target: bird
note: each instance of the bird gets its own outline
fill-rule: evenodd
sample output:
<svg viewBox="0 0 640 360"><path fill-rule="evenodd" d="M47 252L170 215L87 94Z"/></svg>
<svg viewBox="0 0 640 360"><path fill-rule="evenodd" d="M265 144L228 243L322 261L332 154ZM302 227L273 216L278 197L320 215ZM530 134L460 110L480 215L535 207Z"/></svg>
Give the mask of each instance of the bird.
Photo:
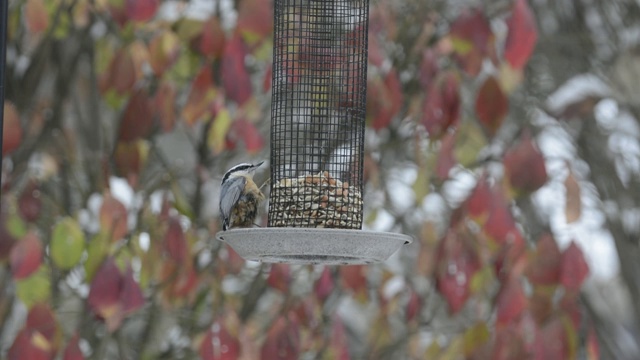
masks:
<svg viewBox="0 0 640 360"><path fill-rule="evenodd" d="M264 164L264 160L256 164L243 163L233 166L224 174L221 185L220 200L219 208L224 232L232 228L252 227L255 221L260 203L265 200L265 196L253 180L253 176L257 168Z"/></svg>

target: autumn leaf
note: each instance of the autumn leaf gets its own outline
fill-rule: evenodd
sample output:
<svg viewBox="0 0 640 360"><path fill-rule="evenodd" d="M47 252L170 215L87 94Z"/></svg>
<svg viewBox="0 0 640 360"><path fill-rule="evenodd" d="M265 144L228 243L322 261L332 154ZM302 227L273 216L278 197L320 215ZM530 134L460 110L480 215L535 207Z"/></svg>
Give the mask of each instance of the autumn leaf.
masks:
<svg viewBox="0 0 640 360"><path fill-rule="evenodd" d="M125 0L125 5L126 13L129 19L135 21L142 22L147 21L153 18L159 6L159 0Z"/></svg>
<svg viewBox="0 0 640 360"><path fill-rule="evenodd" d="M112 332L118 329L126 316L140 308L144 303L144 298L140 288L133 278L132 270L129 265L124 275L116 265L113 258L107 258L95 275L92 281L87 300L88 304L91 309L97 316L105 321L108 330Z"/></svg>
<svg viewBox="0 0 640 360"><path fill-rule="evenodd" d="M227 97L240 105L244 104L252 95L251 81L245 65L245 58L247 54L245 45L240 36L234 36L227 42L225 46L221 64L222 82Z"/></svg>
<svg viewBox="0 0 640 360"><path fill-rule="evenodd" d="M317 298L322 302L323 302L330 296L333 291L335 286L331 271L329 267L324 267L320 276L316 281L314 285L314 292Z"/></svg>
<svg viewBox="0 0 640 360"><path fill-rule="evenodd" d="M438 58L435 51L431 48L428 48L423 51L419 71L419 79L421 86L425 88L429 88L429 87L439 71Z"/></svg>
<svg viewBox="0 0 640 360"><path fill-rule="evenodd" d="M37 270L28 277L21 280L16 280L16 293L17 297L22 303L28 307L31 307L37 304L49 301L51 294L51 274L50 267L46 265L41 265Z"/></svg>
<svg viewBox="0 0 640 360"><path fill-rule="evenodd" d="M280 264L276 263L271 266L267 280L267 284L274 289L286 294L289 290L289 286L292 280L291 272L290 268L288 264Z"/></svg>
<svg viewBox="0 0 640 360"><path fill-rule="evenodd" d="M502 91L498 82L494 76L489 76L483 83L479 89L477 94L475 106L476 114L482 125L490 137L494 137L508 112L508 99Z"/></svg>
<svg viewBox="0 0 640 360"><path fill-rule="evenodd" d="M551 234L545 233L537 240L535 256L530 261L526 273L530 282L537 285L551 285L559 283L561 260L561 253L555 240Z"/></svg>
<svg viewBox="0 0 640 360"><path fill-rule="evenodd" d="M180 40L174 32L167 30L165 30L154 37L149 44L149 63L156 76L161 77L167 69L168 69L177 61L180 50Z"/></svg>
<svg viewBox="0 0 640 360"><path fill-rule="evenodd" d="M238 18L236 26L242 37L245 42L250 45L254 45L266 37L271 35L273 31L273 18L272 1L256 0L245 0L240 3L238 11Z"/></svg>
<svg viewBox="0 0 640 360"><path fill-rule="evenodd" d="M508 149L504 156L503 163L512 189L517 195L531 193L537 190L545 184L547 180L547 174L544 157L527 130L517 142L515 145Z"/></svg>
<svg viewBox="0 0 640 360"><path fill-rule="evenodd" d="M232 121L231 116L228 109L224 108L217 112L217 114L213 120L213 122L209 128L207 136L207 144L209 148L213 154L220 154L225 148L225 138L226 138L230 128L232 127Z"/></svg>
<svg viewBox="0 0 640 360"><path fill-rule="evenodd" d="M18 199L18 210L23 219L29 222L34 222L39 218L42 208L42 203L41 194L38 186L35 182L31 181L25 188L21 194Z"/></svg>
<svg viewBox="0 0 640 360"><path fill-rule="evenodd" d="M385 128L389 125L394 117L402 107L403 98L401 84L397 72L392 69L383 77L375 77L369 80L368 86L367 111L367 117L372 128L378 130Z"/></svg>
<svg viewBox="0 0 640 360"><path fill-rule="evenodd" d="M50 307L46 304L41 303L35 305L30 309L23 329L21 329L8 352L8 359L12 359L48 360L53 358L57 352L62 335L54 314Z"/></svg>
<svg viewBox="0 0 640 360"><path fill-rule="evenodd" d="M451 314L456 314L462 309L470 295L470 285L472 277L481 267L479 259L475 250L469 247L461 236L450 229L441 241L436 251L437 255L436 276L436 286L447 302Z"/></svg>
<svg viewBox="0 0 640 360"><path fill-rule="evenodd" d="M5 101L3 107L4 115L4 119L2 139L2 155L3 157L8 155L18 148L22 141L23 133L19 115L14 105L9 101Z"/></svg>
<svg viewBox="0 0 640 360"><path fill-rule="evenodd" d="M154 124L151 105L147 90L142 88L134 92L128 102L122 116L119 129L119 133L118 140L127 142L136 140L140 138L145 138L150 134Z"/></svg>
<svg viewBox="0 0 640 360"><path fill-rule="evenodd" d="M574 291L578 291L589 274L589 267L580 248L572 241L568 248L564 250L561 257L560 274L560 282L567 290Z"/></svg>
<svg viewBox="0 0 640 360"><path fill-rule="evenodd" d="M570 171L564 182L566 193L565 197L566 201L565 206L565 213L567 225L573 223L579 220L581 216L581 191L580 186L573 172Z"/></svg>
<svg viewBox="0 0 640 360"><path fill-rule="evenodd" d="M262 150L265 144L264 138L255 125L243 118L234 120L227 134L227 145L235 146L236 142L241 141L244 143L246 151L250 154L255 154Z"/></svg>
<svg viewBox="0 0 640 360"><path fill-rule="evenodd" d="M83 354L79 344L80 338L78 334L75 334L69 341L63 353L62 360L85 360L84 354Z"/></svg>
<svg viewBox="0 0 640 360"><path fill-rule="evenodd" d="M474 76L478 75L485 57L489 57L494 61L496 57L494 47L495 37L492 31L488 20L484 14L480 9L464 10L451 25L450 35L452 40L456 60L469 75Z"/></svg>
<svg viewBox="0 0 640 360"><path fill-rule="evenodd" d="M176 117L176 103L177 91L175 86L170 81L162 81L156 91L152 101L153 106L152 109L153 117L164 133L172 131L175 125Z"/></svg>
<svg viewBox="0 0 640 360"><path fill-rule="evenodd" d="M27 0L25 7L25 20L28 31L33 35L36 35L44 32L48 28L49 24L49 15L46 8L45 4L43 0Z"/></svg>
<svg viewBox="0 0 640 360"><path fill-rule="evenodd" d="M441 141L440 146L438 153L436 164L435 174L439 179L444 180L448 179L450 171L454 168L457 163L454 153L455 142L456 132L449 132L445 134Z"/></svg>
<svg viewBox="0 0 640 360"><path fill-rule="evenodd" d="M113 89L118 95L125 95L132 89L137 80L137 76L136 64L129 48L125 47L117 50L116 54L113 57L106 72L100 76L100 88L104 94L107 90Z"/></svg>
<svg viewBox="0 0 640 360"><path fill-rule="evenodd" d="M210 328L205 334L199 346L199 354L202 360L235 360L240 358L241 349L239 340L230 333L223 321L217 320L219 321L214 322Z"/></svg>
<svg viewBox="0 0 640 360"><path fill-rule="evenodd" d="M498 293L495 306L497 311L496 324L497 327L502 327L508 324L516 322L518 318L528 306L527 299L519 279L511 277L504 283L503 283L499 293Z"/></svg>
<svg viewBox="0 0 640 360"><path fill-rule="evenodd" d="M300 328L295 318L280 316L274 321L272 326L268 330L266 339L261 349L261 359L286 360L295 360L299 358L301 342L300 337Z"/></svg>
<svg viewBox="0 0 640 360"><path fill-rule="evenodd" d="M508 32L505 45L504 57L513 69L521 69L525 66L534 50L537 39L537 28L534 16L526 0L515 0L514 3L511 16L507 20Z"/></svg>
<svg viewBox="0 0 640 360"><path fill-rule="evenodd" d="M111 241L117 241L124 237L128 231L127 218L127 211L123 204L109 193L106 193L103 198L103 202L100 209L99 215L101 231L106 234L110 234Z"/></svg>
<svg viewBox="0 0 640 360"><path fill-rule="evenodd" d="M351 292L357 300L365 300L367 296L367 267L362 265L355 265L353 266L348 266L340 267L339 272L341 287Z"/></svg>
<svg viewBox="0 0 640 360"><path fill-rule="evenodd" d="M543 326L540 330L540 337L535 343L533 349L533 355L535 359L541 359L558 360L575 358L576 351L575 346L577 342L575 330L571 328L570 322L564 317L559 316L552 319Z"/></svg>
<svg viewBox="0 0 640 360"><path fill-rule="evenodd" d="M134 188L137 186L139 177L147 161L150 147L148 140L143 139L139 139L131 142L118 142L115 149L114 158L115 167L118 175L126 177L130 185Z"/></svg>
<svg viewBox="0 0 640 360"><path fill-rule="evenodd" d="M176 262L178 264L183 264L189 259L189 255L187 241L181 225L178 219L172 216L168 221L168 227L164 239L164 249L169 258Z"/></svg>
<svg viewBox="0 0 640 360"><path fill-rule="evenodd" d="M458 121L461 101L459 91L459 79L455 72L450 71L443 74L432 84L427 93L422 109L423 115L421 121L432 138L438 139L453 125Z"/></svg>
<svg viewBox="0 0 640 360"><path fill-rule="evenodd" d="M55 225L53 229L49 246L50 257L55 265L64 270L68 270L75 266L80 260L85 248L85 238L82 230L76 220L70 217L67 217L62 219Z"/></svg>
<svg viewBox="0 0 640 360"><path fill-rule="evenodd" d="M213 83L213 77L211 67L206 65L201 68L199 72L194 78L186 103L183 108L182 112L182 116L187 124L192 126L197 122L201 120L212 105L216 97L217 93Z"/></svg>
<svg viewBox="0 0 640 360"><path fill-rule="evenodd" d="M31 231L22 239L18 241L11 251L10 256L10 262L11 270L14 279L18 280L27 278L39 268L42 262L43 252L42 244L38 236L35 232Z"/></svg>
<svg viewBox="0 0 640 360"><path fill-rule="evenodd" d="M196 50L208 59L217 59L221 57L223 53L226 41L225 34L220 23L217 16L213 16L204 22L201 33L193 39L192 43Z"/></svg>

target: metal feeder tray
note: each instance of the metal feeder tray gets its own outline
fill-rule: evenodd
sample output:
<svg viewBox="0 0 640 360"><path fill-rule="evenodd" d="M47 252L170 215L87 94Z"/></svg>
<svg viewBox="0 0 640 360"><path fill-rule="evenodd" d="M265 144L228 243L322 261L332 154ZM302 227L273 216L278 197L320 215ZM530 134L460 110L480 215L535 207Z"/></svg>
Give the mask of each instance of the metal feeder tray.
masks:
<svg viewBox="0 0 640 360"><path fill-rule="evenodd" d="M385 261L404 244L411 244L413 240L411 236L401 234L358 230L315 228L301 228L271 227L269 228L244 228L221 231L216 234L217 239L227 243L244 259L262 262L277 263L300 264L349 265L376 263Z"/></svg>

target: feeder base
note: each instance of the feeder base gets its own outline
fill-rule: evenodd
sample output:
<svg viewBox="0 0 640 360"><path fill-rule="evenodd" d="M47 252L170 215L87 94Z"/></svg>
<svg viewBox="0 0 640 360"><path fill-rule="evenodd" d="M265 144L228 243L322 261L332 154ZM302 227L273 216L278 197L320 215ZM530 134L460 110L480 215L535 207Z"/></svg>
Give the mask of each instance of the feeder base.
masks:
<svg viewBox="0 0 640 360"><path fill-rule="evenodd" d="M244 228L218 232L215 238L228 244L242 257L247 260L274 263L339 265L372 264L385 261L404 244L408 244L413 241L410 236L401 234L356 230L303 228L273 228Z"/></svg>

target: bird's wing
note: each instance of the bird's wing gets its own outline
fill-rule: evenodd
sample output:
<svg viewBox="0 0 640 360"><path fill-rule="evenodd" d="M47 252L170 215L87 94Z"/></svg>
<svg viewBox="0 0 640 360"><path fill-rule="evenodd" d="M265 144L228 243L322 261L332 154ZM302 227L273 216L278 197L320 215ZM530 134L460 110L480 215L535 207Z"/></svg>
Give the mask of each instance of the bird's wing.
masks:
<svg viewBox="0 0 640 360"><path fill-rule="evenodd" d="M247 181L245 177L241 176L229 179L223 184L221 189L220 208L220 213L223 223L227 224L233 208L235 206L239 199Z"/></svg>

